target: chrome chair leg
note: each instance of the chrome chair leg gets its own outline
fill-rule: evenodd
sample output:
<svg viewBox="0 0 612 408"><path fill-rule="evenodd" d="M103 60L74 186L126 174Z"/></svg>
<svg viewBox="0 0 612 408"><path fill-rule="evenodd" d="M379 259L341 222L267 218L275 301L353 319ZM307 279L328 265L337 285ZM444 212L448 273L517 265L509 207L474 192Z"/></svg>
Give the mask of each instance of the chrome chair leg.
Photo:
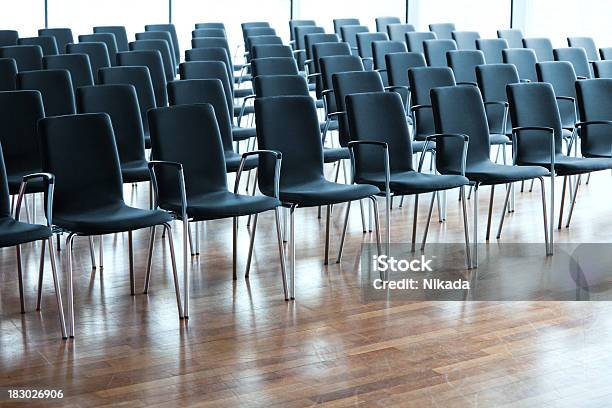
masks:
<svg viewBox="0 0 612 408"><path fill-rule="evenodd" d="M376 200L376 196L371 196L370 198L372 202L374 214L374 218L375 230L377 246L378 255L382 254L381 236L380 229L380 224L378 208L378 204Z"/></svg>
<svg viewBox="0 0 612 408"><path fill-rule="evenodd" d="M464 229L467 265L468 269L472 269L472 264L470 247L469 236L469 224L467 210L467 206L465 196L465 190L464 186L460 186L460 193L462 205L462 210Z"/></svg>
<svg viewBox="0 0 612 408"><path fill-rule="evenodd" d="M369 202L368 205L368 225L369 223L368 230L370 232L374 231L373 230L372 226L373 222L373 213L372 202Z"/></svg>
<svg viewBox="0 0 612 408"><path fill-rule="evenodd" d="M74 338L75 336L75 327L74 304L73 281L72 259L73 257L72 251L74 240L75 234L70 234L66 239L66 247L65 254L67 287L68 307L69 333L69 337Z"/></svg>
<svg viewBox="0 0 612 408"><path fill-rule="evenodd" d="M336 261L336 263L340 263L341 261L343 250L346 234L349 216L350 212L351 203L350 201L346 203L347 205L345 215L343 228L341 238L338 255Z"/></svg>
<svg viewBox="0 0 612 408"><path fill-rule="evenodd" d="M286 301L289 300L287 284L286 268L284 248L282 236L282 232L281 217L279 211L279 206L275 210L275 217L276 225L277 237L281 267L281 273L284 295Z"/></svg>
<svg viewBox="0 0 612 408"><path fill-rule="evenodd" d="M200 255L200 222L196 221L195 224L195 255L198 256Z"/></svg>
<svg viewBox="0 0 612 408"><path fill-rule="evenodd" d="M184 304L183 311L185 319L189 318L189 302L190 294L189 289L190 285L189 266L189 258L188 247L189 235L188 218L184 215L182 220L183 226L183 268L184 290ZM173 242L170 233L170 229L167 229L169 237L169 243Z"/></svg>
<svg viewBox="0 0 612 408"><path fill-rule="evenodd" d="M55 256L52 237L46 239L48 247L50 260L56 298L59 316L60 323L60 327L63 339L67 339L67 335L65 321L62 298L61 295L61 287L57 271L56 259ZM45 243L44 241L42 246L44 249Z"/></svg>
<svg viewBox="0 0 612 408"><path fill-rule="evenodd" d="M533 191L534 179L532 179L531 182L529 190L530 193Z"/></svg>
<svg viewBox="0 0 612 408"><path fill-rule="evenodd" d="M329 256L330 234L330 229L331 209L331 205L327 205L326 218L325 242L325 244L324 265L328 265L329 260Z"/></svg>
<svg viewBox="0 0 612 408"><path fill-rule="evenodd" d="M238 217L233 217L232 226L232 264L233 280L237 280L237 241Z"/></svg>
<svg viewBox="0 0 612 408"><path fill-rule="evenodd" d="M24 287L23 286L23 276L21 250L20 245L16 245L17 270L18 274L18 282L20 301L20 309L22 314L25 313Z"/></svg>
<svg viewBox="0 0 612 408"><path fill-rule="evenodd" d="M413 226L412 234L411 247L411 251L415 253L416 243L416 235L417 225L418 209L419 195L415 193L414 198L414 205Z"/></svg>
<svg viewBox="0 0 612 408"><path fill-rule="evenodd" d="M43 277L44 271L45 249L45 242L43 242L43 244L41 248L41 253L39 269L38 285L37 292L37 296L36 311L41 311L42 293Z"/></svg>
<svg viewBox="0 0 612 408"><path fill-rule="evenodd" d="M473 235L474 233L473 243L474 249L472 253L472 268L478 268L478 214L479 210L478 195L478 189L479 185L475 184L473 187L474 199L474 210L473 208L474 214L473 220L474 226L474 230Z"/></svg>
<svg viewBox="0 0 612 408"><path fill-rule="evenodd" d="M191 227L189 223L187 228L188 230L188 239L189 243L190 253L192 257L195 256L195 251L193 243L193 239L191 229Z"/></svg>
<svg viewBox="0 0 612 408"><path fill-rule="evenodd" d="M90 255L91 259L92 269L96 269L97 267L96 263L94 245L93 240L93 236L88 236Z"/></svg>
<svg viewBox="0 0 612 408"><path fill-rule="evenodd" d="M437 192L432 192L432 196L429 207L428 212L427 220L426 222L425 229L421 246L421 251L425 250L425 246L429 228L429 225L431 221L431 218L433 210L434 202L436 201L436 197L438 196L438 192L436 191ZM439 196L438 199L438 206L440 205L439 202Z"/></svg>
<svg viewBox="0 0 612 408"><path fill-rule="evenodd" d="M490 197L488 211L488 218L487 225L486 234L485 238L487 242L488 240L489 242L492 217L492 211L494 195L494 191L495 185L491 185ZM505 212L505 207L504 210Z"/></svg>
<svg viewBox="0 0 612 408"><path fill-rule="evenodd" d="M178 311L180 320L186 317L182 306L182 302L178 274L174 247L171 226L168 224L163 224L164 229L167 233L170 251L172 268L173 272L173 277L177 302ZM154 233L152 238L154 239ZM185 255L185 261L187 258Z"/></svg>
<svg viewBox="0 0 612 408"><path fill-rule="evenodd" d="M133 297L135 294L135 281L134 264L133 241L133 235L132 231L128 231L128 253L129 263L130 285L130 292Z"/></svg>
<svg viewBox="0 0 612 408"><path fill-rule="evenodd" d="M545 184L544 180L541 176L539 179L540 181L541 194L543 214L543 218L545 241L546 253L548 256L549 252L549 242L548 225L546 206L546 199Z"/></svg>
<svg viewBox="0 0 612 408"><path fill-rule="evenodd" d="M498 231L496 237L496 239L500 239L506 212L508 205L511 192L511 190L510 185L507 185L506 194L505 198L502 212L499 225L498 227Z"/></svg>
<svg viewBox="0 0 612 408"><path fill-rule="evenodd" d="M556 176L554 172L554 167L551 172L550 183L550 206L549 225L548 223L549 231L549 246L547 255L552 256L554 247L554 237L553 233L554 225L554 213L555 209L554 207L555 197L554 193L555 189L555 180Z"/></svg>
<svg viewBox="0 0 612 408"><path fill-rule="evenodd" d="M568 179L568 176L564 176L564 178L561 196L560 211L558 223L558 228L560 231L562 224L564 208L564 204L566 192L566 187Z"/></svg>
<svg viewBox="0 0 612 408"><path fill-rule="evenodd" d="M291 285L290 294L290 299L295 299L295 260L296 262L295 255L296 251L295 232L295 208L293 205L290 209L290 243L291 247L290 262Z"/></svg>
<svg viewBox="0 0 612 408"><path fill-rule="evenodd" d="M103 235L100 235L99 238L99 268L102 269L104 268L104 250L103 245L104 239Z"/></svg>
<svg viewBox="0 0 612 408"><path fill-rule="evenodd" d="M254 214L253 219L253 225L251 231L251 235L250 239L249 250L247 260L245 274L245 278L248 279L249 277L250 270L252 257L255 238L256 230L257 226L258 214Z"/></svg>
<svg viewBox="0 0 612 408"><path fill-rule="evenodd" d="M404 197L406 196L402 195L399 206L399 208L402 208L403 207Z"/></svg>
<svg viewBox="0 0 612 408"><path fill-rule="evenodd" d="M148 246L147 264L145 278L145 282L143 292L145 294L147 294L149 289L151 273L152 260L152 256L155 239L156 231L156 227L154 226L150 228L149 247Z"/></svg>
<svg viewBox="0 0 612 408"><path fill-rule="evenodd" d="M288 242L288 230L289 216L288 218L289 213L289 209L283 207L282 211L283 221L283 226L282 230L283 242L286 243Z"/></svg>
<svg viewBox="0 0 612 408"><path fill-rule="evenodd" d="M363 201L361 200L359 200L360 210L362 225L362 232L365 234L367 232L366 228L365 213L364 215Z"/></svg>
<svg viewBox="0 0 612 408"><path fill-rule="evenodd" d="M566 228L569 228L575 205L577 197L578 188L581 183L581 175L579 175L575 183L574 191L572 197L572 201L571 203L567 221L566 226Z"/></svg>

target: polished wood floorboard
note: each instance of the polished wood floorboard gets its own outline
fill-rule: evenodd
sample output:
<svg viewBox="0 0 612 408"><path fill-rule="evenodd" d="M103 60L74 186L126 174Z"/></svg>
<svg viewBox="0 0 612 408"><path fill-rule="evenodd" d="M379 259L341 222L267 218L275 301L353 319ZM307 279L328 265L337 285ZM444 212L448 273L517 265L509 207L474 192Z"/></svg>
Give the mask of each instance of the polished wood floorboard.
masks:
<svg viewBox="0 0 612 408"><path fill-rule="evenodd" d="M105 268L92 270L86 238L77 239L75 251L75 298L77 338L65 341L60 340L53 289L47 264L42 312L34 312L40 244L23 245L27 314L19 313L14 249L0 249L0 387L63 388L64 400L31 402L29 406L104 407L304 407L318 405L337 407L612 407L612 316L609 302L362 302L358 269L360 243L373 240L373 234L362 234L358 205L352 207L343 264L322 265L325 219L317 219L316 209L297 210L297 300L285 303L282 293L273 212L260 217L250 280L241 276L246 259L249 238L245 220L240 220L238 281L231 279L231 221L209 222L202 233L201 256L192 259L191 292L191 317L187 323L178 320L167 244L157 239L150 294L142 295L148 232L135 232L137 295L130 297L126 233L104 238ZM601 172L581 187L571 229L555 231L556 242L612 242L612 208L610 204L610 172ZM516 212L507 217L501 242L543 242L539 189L516 195ZM449 193L447 222L432 222L428 242L463 242L463 232L456 192ZM392 209L393 242L410 242L413 201L407 199L403 208ZM344 206L337 206L332 220L332 256L337 253ZM135 191L126 187L126 199L146 207L149 187L142 183ZM484 187L480 196L480 236L483 240L489 191ZM495 197L494 226L499 218L503 197L501 187ZM420 202L419 239L422 234L428 199ZM176 248L181 248L179 224L174 229ZM65 274L62 281L65 299Z"/></svg>

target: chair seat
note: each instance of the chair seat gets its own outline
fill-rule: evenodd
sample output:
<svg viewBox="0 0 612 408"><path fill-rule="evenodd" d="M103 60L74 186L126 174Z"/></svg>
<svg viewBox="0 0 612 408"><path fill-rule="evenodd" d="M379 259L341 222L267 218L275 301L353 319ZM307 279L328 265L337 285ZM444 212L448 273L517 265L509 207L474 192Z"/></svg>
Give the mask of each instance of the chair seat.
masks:
<svg viewBox="0 0 612 408"><path fill-rule="evenodd" d="M497 164L489 161L487 162L470 165L466 170L466 176L469 180L477 182L484 185L499 184L503 184L546 176L550 174L548 170L543 167L537 165L523 166L514 166Z"/></svg>
<svg viewBox="0 0 612 408"><path fill-rule="evenodd" d="M166 223L173 220L173 216L164 211L158 210L149 210L139 209L122 204L97 209L89 212L77 214L54 214L53 224L61 228L82 235L99 235L136 230Z"/></svg>
<svg viewBox="0 0 612 408"><path fill-rule="evenodd" d="M230 173L237 172L241 162L242 156L233 151L225 151L226 171ZM251 170L258 167L258 156L248 156L245 162L244 170Z"/></svg>
<svg viewBox="0 0 612 408"><path fill-rule="evenodd" d="M379 194L380 190L376 187L371 185L351 185L335 183L324 179L306 183L285 188L281 187L280 198L283 203L297 204L300 207L305 207L320 206L334 204L362 199Z"/></svg>
<svg viewBox="0 0 612 408"><path fill-rule="evenodd" d="M23 177L29 174L38 173L42 171L39 169L34 169L32 170L28 170L22 171L7 175L7 178L9 190L9 194L14 195L18 194L22 183ZM45 181L39 177L28 182L26 193L38 193L46 191Z"/></svg>
<svg viewBox="0 0 612 408"><path fill-rule="evenodd" d="M325 163L330 163L345 159L350 159L350 154L348 148L323 148L324 160Z"/></svg>
<svg viewBox="0 0 612 408"><path fill-rule="evenodd" d="M244 114L245 115L250 114L254 114L255 110L253 105L248 105L245 107ZM236 117L240 116L241 108L241 106L234 106L234 117Z"/></svg>
<svg viewBox="0 0 612 408"><path fill-rule="evenodd" d="M254 93L253 89L249 87L248 88L244 87L246 88L240 88L234 89L234 97L237 98L243 98L247 96L251 95Z"/></svg>
<svg viewBox="0 0 612 408"><path fill-rule="evenodd" d="M612 169L612 159L608 158L584 158L568 156L561 154L557 154L555 157L555 174L561 176L568 175L581 174L603 170ZM525 163L525 165L534 165L541 166L549 170L550 168L550 164L544 161L541 162Z"/></svg>
<svg viewBox="0 0 612 408"><path fill-rule="evenodd" d="M490 145L496 145L507 144L511 142L511 139L507 136L503 134L498 134L494 133L489 135Z"/></svg>
<svg viewBox="0 0 612 408"><path fill-rule="evenodd" d="M469 180L465 177L458 175L440 175L428 173L422 173L414 171L408 171L392 173L389 186L392 193L402 195L419 194L457 188L469 184ZM362 175L357 181L361 183L374 185L383 191L385 188L385 174L381 172L378 173Z"/></svg>
<svg viewBox="0 0 612 408"><path fill-rule="evenodd" d="M145 159L141 161L136 161L124 163L121 164L121 171L124 184L125 183L134 183L139 182L150 181L150 173L148 167L148 163Z"/></svg>
<svg viewBox="0 0 612 408"><path fill-rule="evenodd" d="M34 224L30 224L16 221L11 217L2 217L0 220L0 248L13 246L44 239L51 237L52 233L50 229L46 226Z"/></svg>
<svg viewBox="0 0 612 408"><path fill-rule="evenodd" d="M212 192L194 197L189 197L187 212L189 217L196 221L202 221L219 219L256 214L273 209L281 205L280 201L275 198L261 195L255 196L236 194L228 191ZM177 213L181 212L180 202L163 204L164 208Z"/></svg>
<svg viewBox="0 0 612 408"><path fill-rule="evenodd" d="M232 130L232 137L234 141L240 141L248 139L254 137L256 137L257 133L255 127L233 127Z"/></svg>

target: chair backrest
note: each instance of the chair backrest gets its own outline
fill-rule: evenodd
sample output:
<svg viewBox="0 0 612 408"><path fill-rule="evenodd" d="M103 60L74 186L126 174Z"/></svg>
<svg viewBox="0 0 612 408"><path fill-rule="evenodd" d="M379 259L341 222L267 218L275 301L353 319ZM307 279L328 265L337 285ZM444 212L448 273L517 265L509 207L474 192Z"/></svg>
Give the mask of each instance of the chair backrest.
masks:
<svg viewBox="0 0 612 408"><path fill-rule="evenodd" d="M455 86L455 80L452 70L447 67L416 67L408 70L408 77L411 94L411 103L413 106L418 105L431 105L430 93L433 88L449 86ZM419 109L415 112L416 124L416 133L414 137L421 140L425 137L433 134L435 130L433 117L431 109L427 108Z"/></svg>
<svg viewBox="0 0 612 408"><path fill-rule="evenodd" d="M269 45L257 45L252 47L252 58L256 59L256 58L279 57L293 57L293 53L291 47L286 45Z"/></svg>
<svg viewBox="0 0 612 408"><path fill-rule="evenodd" d="M553 50L553 54L556 61L566 61L570 62L573 66L577 76L585 78L592 78L592 73L591 68L584 48L557 48Z"/></svg>
<svg viewBox="0 0 612 408"><path fill-rule="evenodd" d="M110 117L105 113L92 113L88 114L70 115L41 119L38 123L38 131L41 143L42 170L55 175L55 184L53 206L53 215L58 216L88 212L123 204L123 190L120 164L114 135Z"/></svg>
<svg viewBox="0 0 612 408"><path fill-rule="evenodd" d="M44 56L51 55L56 55L59 53L55 37L51 36L40 36L36 37L27 37L18 39L17 45L37 45L41 47Z"/></svg>
<svg viewBox="0 0 612 408"><path fill-rule="evenodd" d="M95 83L100 83L99 73L99 69L110 67L111 64L106 44L102 42L82 42L84 43L72 44L67 44L67 54L84 54L88 55Z"/></svg>
<svg viewBox="0 0 612 408"><path fill-rule="evenodd" d="M175 75L175 67L168 44L165 40L139 40L129 43L130 51L158 51L161 58L166 81L170 81L174 79Z"/></svg>
<svg viewBox="0 0 612 408"><path fill-rule="evenodd" d="M81 86L90 86L94 84L94 79L88 55L86 54L61 54L59 55L55 55L43 57L43 69L53 69L58 70L65 69L69 71L73 89L76 91L77 88Z"/></svg>
<svg viewBox="0 0 612 408"><path fill-rule="evenodd" d="M373 52L372 43L379 41L385 41L389 40L389 39L386 33L378 32L373 33L366 32L360 33L356 34L358 51L359 55L363 58L373 58Z"/></svg>
<svg viewBox="0 0 612 408"><path fill-rule="evenodd" d="M398 17L392 16L385 16L383 17L379 17L375 18L376 30L377 32L386 33L387 33L387 27L391 24L400 24L402 20Z"/></svg>
<svg viewBox="0 0 612 408"><path fill-rule="evenodd" d="M358 55L357 36L358 33L365 33L369 32L369 28L367 26L355 25L345 25L341 27L341 34L342 40L350 45L353 54Z"/></svg>
<svg viewBox="0 0 612 408"><path fill-rule="evenodd" d="M426 67L426 62L423 54L416 52L401 52L399 53L390 53L385 56L389 84L393 86L409 86L408 75L408 69L416 67ZM409 104L408 96L408 92L400 89L399 92L402 97L404 104Z"/></svg>
<svg viewBox="0 0 612 408"><path fill-rule="evenodd" d="M275 97L259 98L255 100L255 111L258 148L266 150L273 150L281 153L283 162L280 171L280 188L321 180L324 178L323 169L323 152L319 121L314 101L310 96L277 96ZM273 195L275 187L273 178L275 162L271 157L260 157L258 176L258 183L261 191L267 195Z"/></svg>
<svg viewBox="0 0 612 408"><path fill-rule="evenodd" d="M540 38L523 38L523 47L533 49L536 54L538 62L550 61L554 61L553 49L552 44L549 38Z"/></svg>
<svg viewBox="0 0 612 408"><path fill-rule="evenodd" d="M405 40L407 44L408 51L415 52L424 53L423 44L424 41L437 39L436 33L432 32L406 32L405 35Z"/></svg>
<svg viewBox="0 0 612 408"><path fill-rule="evenodd" d="M41 93L43 101L45 113L46 117L53 116L73 114L76 112L75 97L70 74L68 70L64 69L49 69L51 70L31 71L21 72L17 74L17 88L21 90L36 90Z"/></svg>
<svg viewBox="0 0 612 408"><path fill-rule="evenodd" d="M473 86L467 85L463 86L449 86L432 89L431 94L432 107L436 133L451 133L468 135L469 139L466 161L467 166L483 163L490 162L490 151L489 130L483 101L479 89ZM436 169L442 173L456 174L460 172L460 166L462 158L460 153L464 144L463 140L442 138L436 142Z"/></svg>
<svg viewBox="0 0 612 408"><path fill-rule="evenodd" d="M72 32L70 28L47 28L43 29L38 29L38 36L51 36L55 37L57 43L58 49L60 53L64 53L66 48L66 44L74 42Z"/></svg>
<svg viewBox="0 0 612 408"><path fill-rule="evenodd" d="M114 35L116 40L117 50L120 52L127 51L129 50L128 41L126 30L124 26L98 26L93 28L93 33L109 33Z"/></svg>
<svg viewBox="0 0 612 408"><path fill-rule="evenodd" d="M597 61L593 62L593 66L594 74L595 78L612 78L612 60L606 60L602 61Z"/></svg>
<svg viewBox="0 0 612 408"><path fill-rule="evenodd" d="M241 23L241 28L244 32L244 30L249 28L266 27L270 27L270 23L263 21L254 21L252 22L247 22Z"/></svg>
<svg viewBox="0 0 612 408"><path fill-rule="evenodd" d="M435 24L429 24L429 30L435 33L438 39L452 39L452 32L456 30L455 24L451 23L439 23Z"/></svg>
<svg viewBox="0 0 612 408"><path fill-rule="evenodd" d="M321 43L313 45L313 53L314 65L316 73L321 73L321 66L320 62L321 58L340 55L349 56L351 55L350 45L344 42L338 43ZM321 99L322 95L321 94L325 87L322 76L318 76L315 78L316 90L316 95L317 99Z"/></svg>
<svg viewBox="0 0 612 408"><path fill-rule="evenodd" d="M536 69L539 81L551 84L555 94L561 96L576 98L575 83L577 79L575 71L571 63L566 61L549 61L545 62L540 62L536 64ZM559 111L561 116L561 120L564 127L573 127L577 118L574 104L559 100L558 105Z"/></svg>
<svg viewBox="0 0 612 408"><path fill-rule="evenodd" d="M222 82L218 79L193 79L187 80L171 81L168 86L170 105L180 105L209 104L213 107L224 151L233 151L232 124L232 117L228 107Z"/></svg>
<svg viewBox="0 0 612 408"><path fill-rule="evenodd" d="M19 36L18 32L15 30L0 30L0 47L17 45Z"/></svg>
<svg viewBox="0 0 612 408"><path fill-rule="evenodd" d="M189 62L192 61L219 61L224 63L227 69L228 74L228 78L233 77L233 68L230 61L229 57L225 48L217 47L211 47L207 48L194 48L190 50L185 50L185 61Z"/></svg>
<svg viewBox="0 0 612 408"><path fill-rule="evenodd" d="M405 34L409 32L415 32L415 27L411 24L391 24L387 26L387 30L390 40L395 41L399 41L406 42L406 38Z"/></svg>
<svg viewBox="0 0 612 408"><path fill-rule="evenodd" d="M315 33L311 34L306 34L304 37L305 42L306 60L310 60L312 61L308 64L309 72L314 73L317 68L314 59L314 45L318 44L327 43L339 43L340 41L339 37L335 34L321 33Z"/></svg>
<svg viewBox="0 0 612 408"><path fill-rule="evenodd" d="M341 27L347 25L360 25L360 20L356 18L341 18L337 19L333 19L334 32L338 35L341 35Z"/></svg>
<svg viewBox="0 0 612 408"><path fill-rule="evenodd" d="M589 60L591 61L595 61L599 60L599 56L597 48L594 41L592 37L568 37L567 40L569 47L583 48L585 51Z"/></svg>
<svg viewBox="0 0 612 408"><path fill-rule="evenodd" d="M309 94L308 85L305 78L300 75L261 75L254 78L254 88L255 94L258 98L274 96L282 96L297 95L308 96Z"/></svg>
<svg viewBox="0 0 612 408"><path fill-rule="evenodd" d="M346 111L346 98L348 95L368 92L384 92L384 85L380 76L376 71L358 71L356 72L341 72L333 74L332 79L335 98L338 111ZM339 130L339 141L341 146L346 147L351 139L350 130L347 115L342 115L338 118Z"/></svg>
<svg viewBox="0 0 612 408"><path fill-rule="evenodd" d="M517 127L526 127L531 126L550 127L554 129L555 151L559 155L562 151L562 128L560 116L555 98L555 93L551 84L543 83L529 83L511 84L507 86L508 99L510 106L510 112L513 124ZM516 154L519 163L530 158L550 158L550 143L549 134L530 130L531 135L525 134L526 139L531 136L531 143L523 148L519 142Z"/></svg>
<svg viewBox="0 0 612 408"><path fill-rule="evenodd" d="M15 90L16 88L17 64L13 58L0 58L0 91L8 91Z"/></svg>
<svg viewBox="0 0 612 408"><path fill-rule="evenodd" d="M497 63L503 63L502 50L508 48L506 40L497 38L495 39L476 39L476 45L477 49L483 51L485 58L486 64Z"/></svg>
<svg viewBox="0 0 612 408"><path fill-rule="evenodd" d="M191 42L193 49L200 48L224 48L228 56L230 62L233 64L231 53L228 42L226 38L220 38L206 37L204 38L193 38Z"/></svg>
<svg viewBox="0 0 612 408"><path fill-rule="evenodd" d="M245 39L252 37L266 35L271 35L276 36L277 34L275 29L270 27L249 27L251 28L247 28L243 29L243 35Z"/></svg>
<svg viewBox="0 0 612 408"><path fill-rule="evenodd" d="M192 38L205 37L227 38L225 29L219 28L200 28L198 29L192 30Z"/></svg>
<svg viewBox="0 0 612 408"><path fill-rule="evenodd" d="M174 68L178 67L178 63L176 59L174 50L173 45L172 38L169 32L165 31L146 31L134 34L137 41L142 40L164 40L167 44L169 54L169 58L172 62ZM163 55L166 51L166 47L157 47ZM223 32L225 31L219 30Z"/></svg>
<svg viewBox="0 0 612 408"><path fill-rule="evenodd" d="M295 43L296 49L301 50L299 49L305 50L306 48L305 36L309 34L325 33L324 27L314 26L297 26L294 31L295 33Z"/></svg>
<svg viewBox="0 0 612 408"><path fill-rule="evenodd" d="M4 149L4 162L7 174L22 174L26 172L36 172L41 170L41 164L39 142L37 131L37 121L45 117L41 92L30 90L24 91L12 91L0 92L0 123L2 123L2 132L0 132L0 144Z"/></svg>
<svg viewBox="0 0 612 408"><path fill-rule="evenodd" d="M145 25L145 31L166 31L170 33L173 45L173 49L175 58L175 61L179 62L181 53L177 33L174 24L152 24L150 25Z"/></svg>
<svg viewBox="0 0 612 408"><path fill-rule="evenodd" d="M279 45L283 44L282 39L275 35L263 35L261 36L247 37L247 45L249 52L247 58L250 62L250 52L253 46L260 45Z"/></svg>
<svg viewBox="0 0 612 408"><path fill-rule="evenodd" d="M437 40L427 40L423 42L424 53L428 66L433 67L447 67L447 60L446 55L447 51L457 50L456 44L454 40L442 39Z"/></svg>
<svg viewBox="0 0 612 408"><path fill-rule="evenodd" d="M117 54L117 61L119 66L144 66L148 68L153 86L155 96L156 104L159 107L167 105L166 77L160 52L156 50L141 50L137 51L133 51L121 52Z"/></svg>
<svg viewBox="0 0 612 408"><path fill-rule="evenodd" d="M293 41L295 40L295 28L299 26L316 26L316 22L313 20L298 20L292 19L294 20L289 20L289 24L290 40Z"/></svg>
<svg viewBox="0 0 612 408"><path fill-rule="evenodd" d="M458 50L476 50L476 40L480 38L480 34L475 31L452 31L452 38L456 43Z"/></svg>
<svg viewBox="0 0 612 408"><path fill-rule="evenodd" d="M394 172L408 171L413 170L411 141L402 101L398 94L391 92L372 92L347 95L346 100L348 121L350 128L351 140L356 141L376 141L386 143L388 147L390 170ZM362 147L355 150L356 158L355 178L358 182L363 174L384 173L384 162L381 158L380 152L366 147Z"/></svg>
<svg viewBox="0 0 612 408"><path fill-rule="evenodd" d="M42 61L43 55L41 47L36 45L16 45L14 46L6 46L0 47L0 58L10 58L14 59L17 65L18 71L25 71L38 70L42 69Z"/></svg>
<svg viewBox="0 0 612 408"><path fill-rule="evenodd" d="M502 50L503 63L515 65L521 79L525 79L535 83L538 79L536 69L537 57L534 51L528 48L511 48Z"/></svg>
<svg viewBox="0 0 612 408"><path fill-rule="evenodd" d="M298 75L299 71L296 62L294 58L273 57L257 59L251 60L252 77L256 77L260 75Z"/></svg>
<svg viewBox="0 0 612 408"><path fill-rule="evenodd" d="M476 83L476 67L485 64L484 55L480 50L456 50L454 51L448 51L446 54L448 66L452 69L457 82L469 82Z"/></svg>
<svg viewBox="0 0 612 408"><path fill-rule="evenodd" d="M109 57L112 66L118 65L117 58L118 48L115 36L113 33L96 33L92 34L78 35L79 42L102 42L106 44Z"/></svg>
<svg viewBox="0 0 612 408"><path fill-rule="evenodd" d="M196 23L195 26L196 29L205 28L220 28L225 30L225 24L221 22L206 22L204 23Z"/></svg>
<svg viewBox="0 0 612 408"><path fill-rule="evenodd" d="M489 64L476 66L476 74L478 86L485 102L494 102L496 101L503 102L507 101L506 87L508 84L519 83L520 81L518 72L515 66L510 64ZM509 116L505 119L507 123L503 124L504 108L496 105L490 105L486 110L489 126L491 133L504 134L510 133L512 128L512 123Z"/></svg>
<svg viewBox="0 0 612 408"><path fill-rule="evenodd" d="M126 163L138 161L145 161L145 151L144 130L135 87L127 84L119 84L115 85L107 85L87 86L79 88L76 93L77 109L79 113L106 113L110 116L120 161L122 163Z"/></svg>
<svg viewBox="0 0 612 408"><path fill-rule="evenodd" d="M372 48L374 63L374 68L378 70L383 70L387 69L386 60L386 55L392 53L396 53L407 52L407 48L405 42L401 41L374 41L372 44ZM387 75L383 76L386 77Z"/></svg>
<svg viewBox="0 0 612 408"><path fill-rule="evenodd" d="M157 106L156 105L155 96L153 86L148 68L144 66L127 66L123 67L118 67L102 68L99 72L101 84L122 84L133 85L136 91L141 118L142 125L145 133L149 132L147 117L147 111Z"/></svg>
<svg viewBox="0 0 612 408"><path fill-rule="evenodd" d="M509 48L523 48L523 32L519 29L501 29L497 31L497 37L506 40Z"/></svg>
<svg viewBox="0 0 612 408"><path fill-rule="evenodd" d="M581 119L585 121L612 120L612 79L591 79L576 82L577 98L577 104ZM606 125L593 125L583 127L580 132L581 148L581 153L587 157L609 157L612 153L612 142L611 133Z"/></svg>
<svg viewBox="0 0 612 408"><path fill-rule="evenodd" d="M365 71L360 57L351 55L343 56L329 56L320 58L322 83L324 89L329 90L333 89L332 76L338 72ZM327 104L327 108L329 113L338 111L335 95L328 93L325 97Z"/></svg>
<svg viewBox="0 0 612 408"><path fill-rule="evenodd" d="M233 99L233 93L225 66L222 62L216 61L195 61L191 62L184 62L179 65L179 72L181 80L190 79L218 79L222 82L226 97L226 101L230 112L233 112L234 108Z"/></svg>
<svg viewBox="0 0 612 408"><path fill-rule="evenodd" d="M611 60L612 58L612 47L604 47L599 49L599 52L602 60Z"/></svg>

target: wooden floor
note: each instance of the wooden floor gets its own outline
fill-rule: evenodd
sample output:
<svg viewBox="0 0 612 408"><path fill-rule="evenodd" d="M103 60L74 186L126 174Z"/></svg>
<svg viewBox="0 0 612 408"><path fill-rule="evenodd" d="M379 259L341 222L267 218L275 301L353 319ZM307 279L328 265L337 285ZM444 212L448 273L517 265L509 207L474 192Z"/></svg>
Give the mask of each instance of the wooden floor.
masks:
<svg viewBox="0 0 612 408"><path fill-rule="evenodd" d="M358 265L360 242L373 240L372 234L363 234L358 210L351 213L343 264L322 265L325 219L317 219L316 209L298 210L297 299L291 303L283 301L272 212L260 217L251 278L231 281L231 221L209 222L202 236L202 254L192 262L191 295L191 317L188 322L179 321L172 282L168 246L157 241L150 295L130 296L127 256L127 234L105 238L105 269L92 270L86 238L77 241L75 251L76 339L61 341L50 274L45 275L42 313L34 312L40 244L23 246L28 313L19 314L14 249L0 250L0 388L23 387L63 389L65 397L62 401L28 403L32 406L219 407L304 407L319 404L331 407L612 407L612 305L606 302L362 302ZM594 175L589 185L582 185L571 229L555 232L556 242L611 242L612 238L611 175L607 172ZM516 212L507 217L502 242L542 242L540 195L536 188L533 193L517 193ZM450 193L447 223L432 222L429 242L462 242L463 233L456 193ZM393 210L392 242L409 242L413 200L407 200L403 208ZM147 237L146 231L135 232L137 288L143 287ZM245 221L241 220L238 258L241 271L246 260L248 237ZM334 211L331 253L336 254L340 233L341 211ZM481 232L484 237L488 189L482 189L480 210ZM148 187L142 183L133 194L137 204L144 207L148 199ZM499 219L504 190L500 188L496 197L494 223ZM421 199L419 237L422 231L428 200ZM180 249L180 225L174 231ZM130 186L125 190L129 202L132 194Z"/></svg>

